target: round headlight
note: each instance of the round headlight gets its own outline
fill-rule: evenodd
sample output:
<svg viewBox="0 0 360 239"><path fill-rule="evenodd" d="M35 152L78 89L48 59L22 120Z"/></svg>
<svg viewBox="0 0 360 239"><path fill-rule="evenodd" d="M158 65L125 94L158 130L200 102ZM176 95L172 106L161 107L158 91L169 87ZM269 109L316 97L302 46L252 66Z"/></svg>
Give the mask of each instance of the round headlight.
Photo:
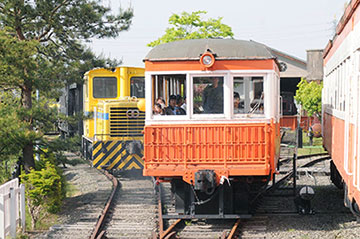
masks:
<svg viewBox="0 0 360 239"><path fill-rule="evenodd" d="M214 55L208 52L207 52L203 54L200 59L200 63L207 68L209 68L213 66L215 62L215 58Z"/></svg>
<svg viewBox="0 0 360 239"><path fill-rule="evenodd" d="M210 65L212 63L212 59L211 56L207 55L205 56L204 56L203 60L202 60L204 65Z"/></svg>

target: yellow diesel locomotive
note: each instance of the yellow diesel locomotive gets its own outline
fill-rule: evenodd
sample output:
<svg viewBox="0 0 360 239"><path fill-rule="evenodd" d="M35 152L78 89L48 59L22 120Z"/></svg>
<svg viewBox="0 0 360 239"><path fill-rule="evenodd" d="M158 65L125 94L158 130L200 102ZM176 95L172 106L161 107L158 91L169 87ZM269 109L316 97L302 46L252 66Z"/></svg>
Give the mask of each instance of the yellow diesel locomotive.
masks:
<svg viewBox="0 0 360 239"><path fill-rule="evenodd" d="M122 170L139 169L143 168L143 132L145 117L145 109L140 107L145 97L144 69L133 67L118 67L110 69L99 68L91 70L85 73L83 91L83 108L86 118L84 121L84 132L82 138L82 153L85 158L91 160L94 167L108 170L117 169Z"/></svg>

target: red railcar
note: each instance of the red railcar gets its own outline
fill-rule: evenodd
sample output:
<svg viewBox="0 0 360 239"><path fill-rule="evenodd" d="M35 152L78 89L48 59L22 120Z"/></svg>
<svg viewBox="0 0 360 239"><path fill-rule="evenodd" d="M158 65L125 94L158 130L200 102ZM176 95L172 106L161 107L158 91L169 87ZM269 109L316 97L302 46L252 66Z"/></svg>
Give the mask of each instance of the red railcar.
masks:
<svg viewBox="0 0 360 239"><path fill-rule="evenodd" d="M360 5L360 0L352 0L348 5L336 29L336 34L326 47L324 54L324 73L323 106L323 142L324 146L328 151L332 158L331 169L331 178L337 187L345 187L345 205L349 207L359 217L360 191L360 89Z"/></svg>
<svg viewBox="0 0 360 239"><path fill-rule="evenodd" d="M178 217L185 216L215 218L238 218L244 213L248 213L250 193L258 193L261 187L271 180L276 170L279 157L280 139L280 112L279 69L277 60L265 46L251 41L216 39L201 39L199 40L186 40L159 45L150 51L145 60L146 94L146 108L151 110L146 110L146 124L144 132L144 175L156 177L160 181L170 181L174 195ZM162 112L161 107L170 104ZM180 101L185 98L185 105Z"/></svg>

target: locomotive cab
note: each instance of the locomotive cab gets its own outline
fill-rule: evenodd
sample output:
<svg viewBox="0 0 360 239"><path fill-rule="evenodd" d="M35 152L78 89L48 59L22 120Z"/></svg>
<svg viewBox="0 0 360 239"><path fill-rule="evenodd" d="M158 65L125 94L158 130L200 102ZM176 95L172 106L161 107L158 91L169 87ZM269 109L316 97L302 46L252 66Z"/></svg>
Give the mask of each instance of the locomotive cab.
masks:
<svg viewBox="0 0 360 239"><path fill-rule="evenodd" d="M272 179L278 163L280 142L279 122L280 116L279 68L276 59L264 45L249 41L222 39L201 39L180 41L157 46L148 54L145 60L146 106L146 118L144 134L144 175L156 177L158 181L170 181L175 198L176 217L183 218L238 218L248 214L252 198Z"/></svg>

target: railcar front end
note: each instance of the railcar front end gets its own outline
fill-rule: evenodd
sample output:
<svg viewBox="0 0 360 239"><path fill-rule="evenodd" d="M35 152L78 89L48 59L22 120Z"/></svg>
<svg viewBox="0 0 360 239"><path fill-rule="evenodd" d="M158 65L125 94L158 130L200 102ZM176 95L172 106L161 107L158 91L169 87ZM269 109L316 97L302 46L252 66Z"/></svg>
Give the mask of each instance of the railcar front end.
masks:
<svg viewBox="0 0 360 239"><path fill-rule="evenodd" d="M264 45L246 41L217 39L203 40L187 40L165 44L154 48L145 59L146 105L147 110L144 134L144 175L156 177L158 181L170 181L175 198L176 217L237 218L249 213L251 201L272 178L276 170L279 156L280 140L280 110L279 71L276 59Z"/></svg>

